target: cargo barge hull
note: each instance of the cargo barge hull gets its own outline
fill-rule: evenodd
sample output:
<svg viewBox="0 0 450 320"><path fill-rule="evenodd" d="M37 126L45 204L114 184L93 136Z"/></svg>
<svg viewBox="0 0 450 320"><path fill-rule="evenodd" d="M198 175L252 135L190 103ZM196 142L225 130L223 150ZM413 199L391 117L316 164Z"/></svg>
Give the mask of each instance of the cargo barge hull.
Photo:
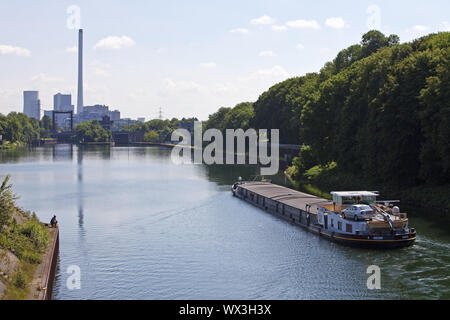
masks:
<svg viewBox="0 0 450 320"><path fill-rule="evenodd" d="M415 230L404 232L397 234L392 232L381 235L379 234L364 234L359 235L355 234L337 232L330 227L329 221L325 221L322 225L318 224L318 217L317 206L323 203L327 203L330 201L273 184L252 182L235 185L232 190L234 196L247 202L259 208L292 224L303 228L310 232L334 242L348 246L371 248L397 248L410 246L416 241L416 234ZM348 221L349 224L354 221Z"/></svg>

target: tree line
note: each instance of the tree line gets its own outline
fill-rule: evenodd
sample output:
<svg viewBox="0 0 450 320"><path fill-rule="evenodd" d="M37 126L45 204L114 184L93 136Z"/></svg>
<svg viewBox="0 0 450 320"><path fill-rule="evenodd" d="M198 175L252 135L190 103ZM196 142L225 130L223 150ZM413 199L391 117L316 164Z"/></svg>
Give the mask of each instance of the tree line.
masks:
<svg viewBox="0 0 450 320"><path fill-rule="evenodd" d="M333 61L329 62L318 72L290 79L275 85L261 95L256 102L241 104L233 108L222 108L210 116L205 125L209 128L225 129L230 128L280 129L280 139L282 143L303 145L302 151L293 163L297 179L307 178L308 170L315 168L316 173L332 172L326 176L338 184L346 179L365 181L372 184L381 183L410 186L421 184L444 184L450 182L450 46L450 32L429 35L408 43L401 44L398 35L386 36L378 31L371 31L363 35L361 42L342 50Z"/></svg>
<svg viewBox="0 0 450 320"><path fill-rule="evenodd" d="M27 117L24 113L12 112L7 115L0 114L0 134L3 140L10 143L31 144L35 140L50 137L52 128L52 121L48 116L44 116L42 120Z"/></svg>
<svg viewBox="0 0 450 320"><path fill-rule="evenodd" d="M145 122L138 122L123 128L124 131L129 132L142 133L145 142L150 142L154 143L159 142L170 142L172 134L175 130L181 127L185 124L191 124L199 120L196 118L182 118L181 120L174 118L170 120L155 119Z"/></svg>

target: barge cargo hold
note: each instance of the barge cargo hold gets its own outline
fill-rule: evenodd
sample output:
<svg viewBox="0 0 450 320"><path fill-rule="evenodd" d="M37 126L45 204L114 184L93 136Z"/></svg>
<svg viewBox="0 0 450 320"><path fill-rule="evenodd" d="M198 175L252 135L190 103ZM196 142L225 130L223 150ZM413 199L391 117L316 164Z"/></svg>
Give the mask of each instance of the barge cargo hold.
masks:
<svg viewBox="0 0 450 320"><path fill-rule="evenodd" d="M391 202L376 202L377 193L364 191L358 192L333 192L333 201L331 201L267 182L238 182L232 186L232 192L234 196L246 201L270 213L301 227L305 228L311 232L341 244L356 246L382 248L394 248L410 246L416 241L416 230L408 227L408 221L406 213L401 213L397 207L392 208ZM349 219L347 212L353 207L369 207L372 211L369 216L365 216L360 220L355 214L353 219Z"/></svg>

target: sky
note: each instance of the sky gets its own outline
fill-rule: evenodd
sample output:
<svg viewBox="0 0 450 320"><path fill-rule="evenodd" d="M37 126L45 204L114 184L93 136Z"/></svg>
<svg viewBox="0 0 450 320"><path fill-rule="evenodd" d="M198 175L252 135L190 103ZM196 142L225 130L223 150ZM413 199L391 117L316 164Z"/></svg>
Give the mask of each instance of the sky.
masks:
<svg viewBox="0 0 450 320"><path fill-rule="evenodd" d="M22 0L0 0L0 113L6 114L12 111L23 112L23 90L39 90L42 110L51 110L53 106L53 95L59 93L72 93L72 102L76 107L77 85L77 49L78 27L84 28L84 105L102 104L121 111L123 117L154 119L158 117L160 107L164 118L196 117L205 120L220 107L231 107L243 101L256 101L261 94L275 84L288 78L318 71L341 50L360 41L362 35L370 29L378 29L387 34L397 34L404 43L431 32L450 31L450 0L404 1L318 0L314 1L286 0L166 0L162 1L142 0L90 0L86 1Z"/></svg>

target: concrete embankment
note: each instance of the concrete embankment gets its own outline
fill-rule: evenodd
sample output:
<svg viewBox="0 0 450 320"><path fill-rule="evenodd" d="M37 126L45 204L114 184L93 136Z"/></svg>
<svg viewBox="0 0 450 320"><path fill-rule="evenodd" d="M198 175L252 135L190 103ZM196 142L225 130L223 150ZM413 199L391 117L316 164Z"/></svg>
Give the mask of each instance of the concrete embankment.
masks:
<svg viewBox="0 0 450 320"><path fill-rule="evenodd" d="M50 243L42 258L42 262L36 268L33 279L30 285L30 290L26 300L50 300L53 298L53 294L59 251L59 228L50 228Z"/></svg>

